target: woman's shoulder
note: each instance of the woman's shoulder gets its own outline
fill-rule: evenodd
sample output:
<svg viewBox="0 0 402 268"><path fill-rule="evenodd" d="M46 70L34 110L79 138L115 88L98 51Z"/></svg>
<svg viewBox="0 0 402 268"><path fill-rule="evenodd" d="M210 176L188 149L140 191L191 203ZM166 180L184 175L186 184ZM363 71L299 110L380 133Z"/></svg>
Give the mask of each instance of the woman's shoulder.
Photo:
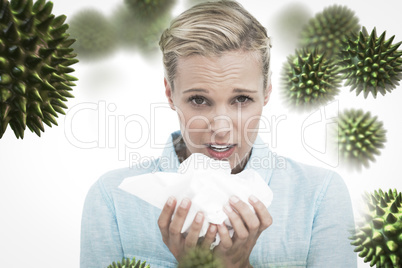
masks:
<svg viewBox="0 0 402 268"><path fill-rule="evenodd" d="M342 177L335 171L325 168L306 164L290 159L286 159L286 165L281 169L277 168L273 171L270 182L270 187L274 194L274 200L277 199L278 207L279 211L288 205L289 213L296 213L302 211L312 216L316 214L319 208L323 204L327 207L332 207L337 206L342 207L345 211L351 209L349 190Z"/></svg>
<svg viewBox="0 0 402 268"><path fill-rule="evenodd" d="M342 180L338 173L329 168L321 167L303 163L299 160L294 160L293 158L279 154L273 151L259 138L256 142L260 146L253 149L253 153L250 159L250 167L254 167L262 176L271 177L266 179L270 184L275 183L283 184L286 189L286 185L308 186L310 184L321 185L326 181L334 179L335 180Z"/></svg>
<svg viewBox="0 0 402 268"><path fill-rule="evenodd" d="M329 187L332 188L335 186L346 189L345 183L343 179L336 171L326 168L303 163L289 158L284 158L283 161L284 164L280 167L276 167L273 171L270 184L281 186L281 188L293 188L298 191L304 191L325 192Z"/></svg>
<svg viewBox="0 0 402 268"><path fill-rule="evenodd" d="M318 180L322 180L328 178L335 178L337 179L341 177L337 172L328 168L322 167L317 166L300 162L291 158L283 157L283 162L282 166L274 168L276 172L282 175L287 174L287 175L304 181L305 182L310 181L312 182Z"/></svg>

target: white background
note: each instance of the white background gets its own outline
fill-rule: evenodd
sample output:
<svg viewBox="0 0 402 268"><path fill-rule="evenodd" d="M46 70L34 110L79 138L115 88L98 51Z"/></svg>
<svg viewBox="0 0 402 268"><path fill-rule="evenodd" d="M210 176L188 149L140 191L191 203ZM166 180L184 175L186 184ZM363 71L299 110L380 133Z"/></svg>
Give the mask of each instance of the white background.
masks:
<svg viewBox="0 0 402 268"><path fill-rule="evenodd" d="M59 126L47 127L41 138L27 130L23 140L17 140L9 127L0 142L0 258L2 267L54 267L79 267L80 223L83 203L88 190L98 177L109 170L130 165L130 156L157 157L161 152L161 148L171 132L178 129L176 115L166 106L163 84L163 71L159 53L152 59L146 58L135 52L119 51L103 60L90 63L82 61L73 66L76 70L73 74L79 79L73 93L76 98L68 100L69 112L66 116L59 115ZM273 80L273 91L270 102L262 114L272 122L274 117L286 118L271 127L271 133L261 133L262 138L271 146L273 151L305 163L333 169L341 174L349 188L356 212L363 192L367 190L396 188L402 191L402 182L398 170L402 131L401 106L402 92L400 87L385 96L378 95L377 99L358 97L347 88L343 88L332 108L361 108L379 117L387 130L387 142L376 162L361 172L352 172L336 165L319 152L325 149L326 134L325 123L311 124L311 113L291 113L282 103L279 92L281 67L287 55L293 51L293 44L281 37L278 18L292 1L285 0L279 1L244 0L240 2L266 27L273 38L272 60ZM402 41L402 32L400 16L401 1L343 1L316 0L301 2L312 15L333 4L346 5L355 11L361 22L370 31L375 25L379 34L387 29L387 38L396 35L395 42ZM54 0L53 14L65 14L69 17L84 8L93 7L107 15L111 14L116 5L123 0ZM174 11L177 15L185 7L181 2ZM358 267L370 267L360 259ZM141 147L125 149L124 145ZM303 129L306 136L302 138Z"/></svg>

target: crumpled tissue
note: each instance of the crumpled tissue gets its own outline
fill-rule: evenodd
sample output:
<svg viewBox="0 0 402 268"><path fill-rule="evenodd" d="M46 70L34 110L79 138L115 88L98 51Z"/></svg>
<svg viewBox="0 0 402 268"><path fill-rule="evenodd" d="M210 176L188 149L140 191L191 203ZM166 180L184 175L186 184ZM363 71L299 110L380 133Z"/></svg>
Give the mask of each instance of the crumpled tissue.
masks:
<svg viewBox="0 0 402 268"><path fill-rule="evenodd" d="M191 201L191 206L182 228L181 232L186 233L191 225L198 211L202 211L204 215L204 222L199 237L205 236L208 229L209 224L221 224L225 222L227 226L231 227L228 217L223 210L223 206L228 203L229 198L234 194L247 204L254 211L253 207L249 204L248 199L250 195L254 195L268 208L272 201L273 193L267 184L255 170L251 168L244 170L237 174L231 174L231 168L228 161L222 161L213 159L203 154L198 153L194 153L179 165L178 173L160 172L150 173L126 178L119 186L119 188L140 198L156 207L162 209L170 196L174 196L179 205L183 198L189 198ZM221 242L218 234L211 248L217 245ZM233 235L233 229L229 228L231 236Z"/></svg>

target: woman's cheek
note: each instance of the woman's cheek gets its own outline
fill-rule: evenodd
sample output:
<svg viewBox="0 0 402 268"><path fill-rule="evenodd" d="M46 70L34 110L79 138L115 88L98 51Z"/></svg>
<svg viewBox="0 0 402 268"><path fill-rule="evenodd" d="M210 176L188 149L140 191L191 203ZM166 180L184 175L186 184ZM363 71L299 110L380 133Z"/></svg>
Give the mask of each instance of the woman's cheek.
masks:
<svg viewBox="0 0 402 268"><path fill-rule="evenodd" d="M192 127L193 127L194 123L197 124L198 118L196 112L191 109L190 109L184 105L185 106L177 107L177 112L180 123L182 130L184 129L188 129Z"/></svg>
<svg viewBox="0 0 402 268"><path fill-rule="evenodd" d="M193 111L184 111L182 116L183 120L181 122L181 133L185 136L186 144L190 147L196 148L200 148L200 144L203 140L202 136L204 135L209 128L209 123L208 118L200 113L196 113Z"/></svg>

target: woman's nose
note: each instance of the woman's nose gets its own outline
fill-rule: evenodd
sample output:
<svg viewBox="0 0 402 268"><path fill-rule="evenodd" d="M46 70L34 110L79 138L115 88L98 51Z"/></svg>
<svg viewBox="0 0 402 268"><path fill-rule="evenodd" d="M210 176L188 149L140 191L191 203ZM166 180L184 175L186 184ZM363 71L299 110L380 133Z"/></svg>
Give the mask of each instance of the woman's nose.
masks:
<svg viewBox="0 0 402 268"><path fill-rule="evenodd" d="M220 139L224 138L227 134L232 132L233 130L233 122L231 118L229 116L225 115L215 115L210 122L211 126L211 130L213 134L213 136L218 140L217 141L226 142L228 141L224 141L220 140Z"/></svg>

